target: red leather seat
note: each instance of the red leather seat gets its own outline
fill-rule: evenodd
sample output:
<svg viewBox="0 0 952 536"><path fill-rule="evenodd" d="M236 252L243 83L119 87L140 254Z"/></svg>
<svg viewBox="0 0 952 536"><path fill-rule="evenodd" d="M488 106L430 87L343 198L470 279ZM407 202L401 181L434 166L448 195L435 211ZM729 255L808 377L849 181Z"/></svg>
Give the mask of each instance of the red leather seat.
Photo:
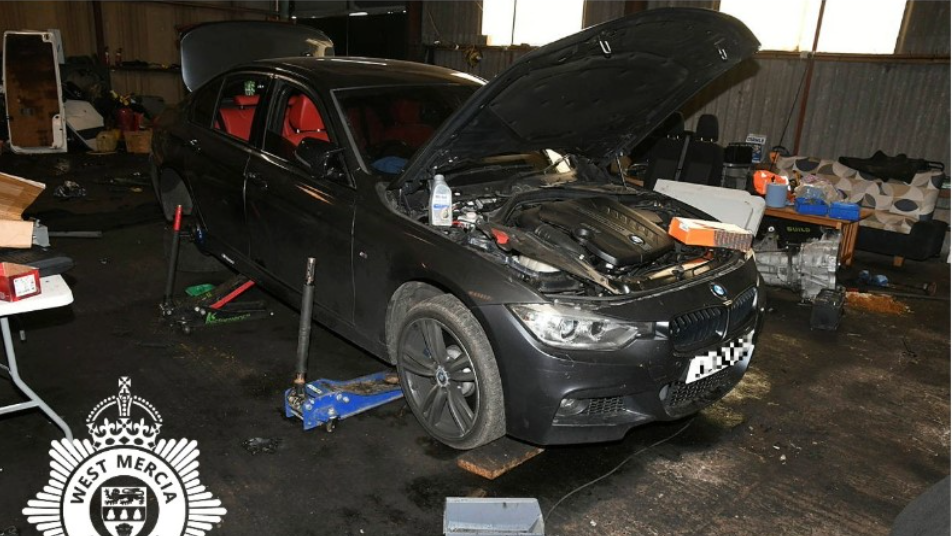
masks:
<svg viewBox="0 0 952 536"><path fill-rule="evenodd" d="M420 118L420 102L407 99L399 99L391 105L391 114L394 124L385 130L383 136L384 140L400 140L415 149L423 145L432 135L434 131L433 127L422 122Z"/></svg>
<svg viewBox="0 0 952 536"><path fill-rule="evenodd" d="M329 142L329 138L326 132L324 123L317 108L311 99L304 95L300 95L288 100L290 105L286 118L290 131L283 136L296 147L304 139L313 138Z"/></svg>
<svg viewBox="0 0 952 536"><path fill-rule="evenodd" d="M380 142L383 132L383 126L377 115L372 108L366 107L352 107L347 110L347 114L351 129L358 146L363 147L372 146Z"/></svg>
<svg viewBox="0 0 952 536"><path fill-rule="evenodd" d="M290 136L295 133L294 129L291 127L290 120L290 112L292 108L300 97L297 95L292 95L288 100L284 116L282 131L282 136L286 139L290 140Z"/></svg>
<svg viewBox="0 0 952 536"><path fill-rule="evenodd" d="M256 107L260 99L260 95L238 95L233 98L236 107L224 108L219 109L219 113L224 130L228 134L239 138L246 141L250 140L250 135Z"/></svg>

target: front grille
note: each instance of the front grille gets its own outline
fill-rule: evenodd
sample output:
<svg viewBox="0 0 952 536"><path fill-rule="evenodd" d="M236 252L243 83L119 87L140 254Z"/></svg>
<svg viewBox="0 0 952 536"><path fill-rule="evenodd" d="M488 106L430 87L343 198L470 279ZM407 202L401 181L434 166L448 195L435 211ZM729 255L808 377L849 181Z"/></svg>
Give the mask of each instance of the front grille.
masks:
<svg viewBox="0 0 952 536"><path fill-rule="evenodd" d="M597 398L589 399L589 406L580 414L586 416L607 416L621 414L626 412L623 397L608 397L604 398Z"/></svg>
<svg viewBox="0 0 952 536"><path fill-rule="evenodd" d="M675 415L686 406L706 398L729 386L731 382L730 374L731 368L727 368L703 379L687 384L682 381L672 382L666 386L667 392L662 401L669 414Z"/></svg>
<svg viewBox="0 0 952 536"><path fill-rule="evenodd" d="M719 341L722 337L727 320L727 309L723 306L715 306L679 315L673 318L671 322L669 335L676 350L682 350L706 345Z"/></svg>
<svg viewBox="0 0 952 536"><path fill-rule="evenodd" d="M751 287L735 297L729 308L730 320L730 330L732 331L747 321L754 311L754 305L756 301L757 293L756 288Z"/></svg>

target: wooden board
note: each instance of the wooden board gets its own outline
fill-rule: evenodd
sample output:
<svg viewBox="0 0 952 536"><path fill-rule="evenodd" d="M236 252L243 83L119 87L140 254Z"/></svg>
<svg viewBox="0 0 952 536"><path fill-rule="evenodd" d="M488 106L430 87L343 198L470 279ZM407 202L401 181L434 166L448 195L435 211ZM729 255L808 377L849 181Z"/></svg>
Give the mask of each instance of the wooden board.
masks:
<svg viewBox="0 0 952 536"><path fill-rule="evenodd" d="M504 437L489 444L467 452L457 458L457 465L462 469L487 479L493 480L542 453L544 449Z"/></svg>

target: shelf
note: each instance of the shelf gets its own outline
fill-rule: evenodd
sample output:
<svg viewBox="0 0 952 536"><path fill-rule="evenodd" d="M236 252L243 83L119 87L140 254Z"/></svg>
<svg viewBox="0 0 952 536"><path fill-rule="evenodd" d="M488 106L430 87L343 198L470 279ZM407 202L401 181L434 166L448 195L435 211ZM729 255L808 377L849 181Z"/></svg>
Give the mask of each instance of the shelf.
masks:
<svg viewBox="0 0 952 536"><path fill-rule="evenodd" d="M109 68L111 72L143 72L166 73L181 74L181 68L134 67L122 66L124 67L111 67Z"/></svg>

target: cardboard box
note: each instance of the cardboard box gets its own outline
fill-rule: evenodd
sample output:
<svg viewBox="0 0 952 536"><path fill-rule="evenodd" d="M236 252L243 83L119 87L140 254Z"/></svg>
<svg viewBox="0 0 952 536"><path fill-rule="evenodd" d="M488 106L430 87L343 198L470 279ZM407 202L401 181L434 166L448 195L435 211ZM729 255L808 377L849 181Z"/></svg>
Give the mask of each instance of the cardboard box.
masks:
<svg viewBox="0 0 952 536"><path fill-rule="evenodd" d="M30 221L24 221L22 217L23 211L30 206L45 188L45 184L0 172L0 247L21 248L30 248L32 244L34 222Z"/></svg>
<svg viewBox="0 0 952 536"><path fill-rule="evenodd" d="M0 300L12 302L40 294L42 291L38 270L32 267L13 263L4 262L0 264Z"/></svg>
<svg viewBox="0 0 952 536"><path fill-rule="evenodd" d="M668 233L679 241L688 245L725 248L746 251L751 248L752 234L745 229L734 224L676 217L671 220Z"/></svg>

